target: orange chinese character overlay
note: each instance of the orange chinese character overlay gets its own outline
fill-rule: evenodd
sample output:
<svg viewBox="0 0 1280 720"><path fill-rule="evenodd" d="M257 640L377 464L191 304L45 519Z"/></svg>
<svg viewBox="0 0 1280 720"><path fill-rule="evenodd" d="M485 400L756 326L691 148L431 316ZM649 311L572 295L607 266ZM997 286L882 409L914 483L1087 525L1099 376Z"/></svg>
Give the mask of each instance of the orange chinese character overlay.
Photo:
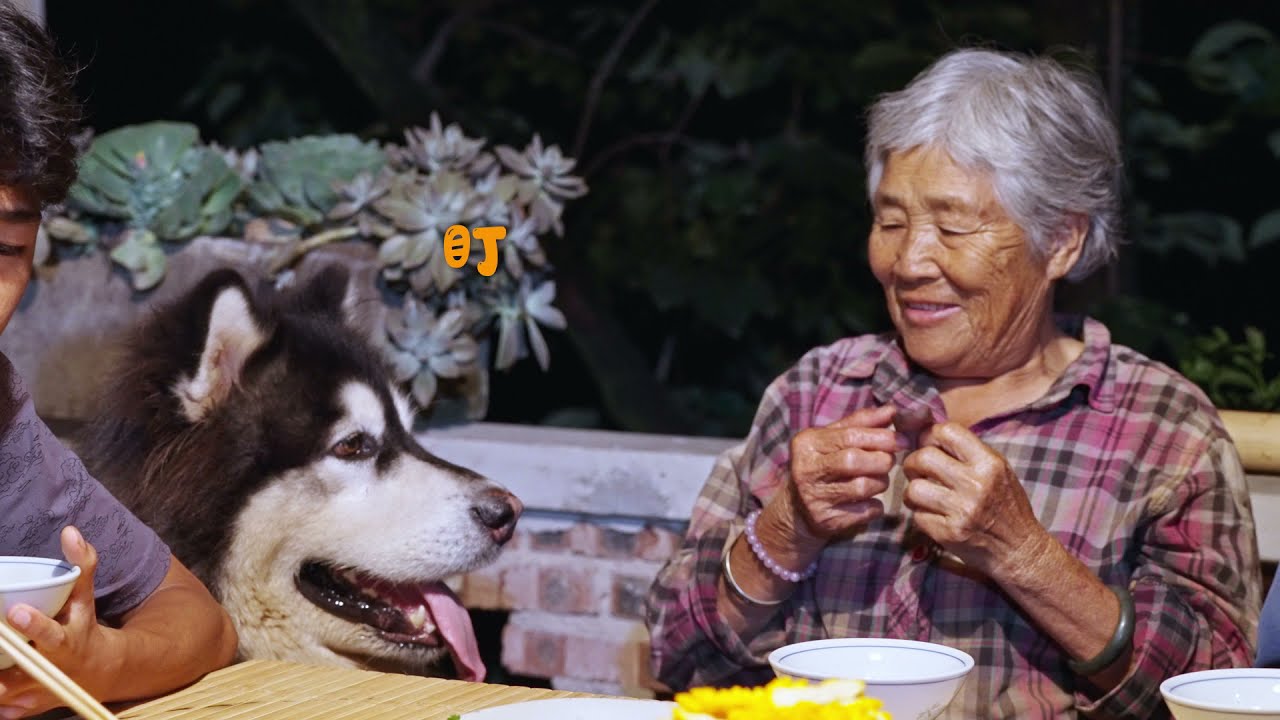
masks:
<svg viewBox="0 0 1280 720"><path fill-rule="evenodd" d="M451 226L445 231L443 245L446 263L452 268L458 269L466 265L471 248L472 234L465 226L459 224ZM499 259L496 242L505 238L507 228L501 226L475 227L474 236L483 242L484 258L476 267L482 276L492 276L496 271Z"/></svg>

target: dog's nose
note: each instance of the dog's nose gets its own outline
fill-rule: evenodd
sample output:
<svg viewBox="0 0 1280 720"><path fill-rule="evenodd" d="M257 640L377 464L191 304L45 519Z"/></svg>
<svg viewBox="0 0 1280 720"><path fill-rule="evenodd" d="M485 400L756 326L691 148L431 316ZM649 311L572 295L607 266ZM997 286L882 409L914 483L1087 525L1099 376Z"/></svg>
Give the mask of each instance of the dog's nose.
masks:
<svg viewBox="0 0 1280 720"><path fill-rule="evenodd" d="M501 545L510 540L514 532L517 521L523 509L521 501L514 495L504 489L497 488L484 492L473 506L472 511L483 525L488 528L495 542Z"/></svg>

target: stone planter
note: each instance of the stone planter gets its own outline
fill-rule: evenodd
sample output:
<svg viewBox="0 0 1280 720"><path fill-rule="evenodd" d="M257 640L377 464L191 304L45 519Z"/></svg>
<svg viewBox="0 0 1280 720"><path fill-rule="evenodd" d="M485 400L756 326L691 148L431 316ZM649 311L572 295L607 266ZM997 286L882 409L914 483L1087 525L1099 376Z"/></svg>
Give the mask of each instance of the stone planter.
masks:
<svg viewBox="0 0 1280 720"><path fill-rule="evenodd" d="M88 417L99 387L110 382L117 344L125 332L141 320L150 309L183 293L216 267L235 267L250 276L262 276L266 255L263 247L232 238L199 237L185 244L169 257L165 280L154 290L142 294L133 290L127 273L114 265L103 251L61 260L55 264L39 267L7 329L0 336L0 350L12 361L31 389L39 413L46 418L76 420ZM296 271L304 274L320 264L339 263L349 266L360 301L360 322L373 338L384 330L385 308L377 280L376 250L370 244L353 242L322 247L311 252L298 263Z"/></svg>

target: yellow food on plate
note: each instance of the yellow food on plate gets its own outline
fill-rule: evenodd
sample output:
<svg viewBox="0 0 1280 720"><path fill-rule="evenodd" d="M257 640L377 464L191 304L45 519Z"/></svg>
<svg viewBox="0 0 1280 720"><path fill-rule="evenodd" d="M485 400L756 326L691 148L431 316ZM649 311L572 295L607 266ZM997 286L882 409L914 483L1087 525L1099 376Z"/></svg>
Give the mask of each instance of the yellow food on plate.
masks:
<svg viewBox="0 0 1280 720"><path fill-rule="evenodd" d="M858 680L827 680L817 684L789 678L777 678L764 686L749 688L737 686L723 689L702 687L678 693L673 698L676 704L672 720L891 720L891 715L883 710L881 700L864 696L865 683Z"/></svg>

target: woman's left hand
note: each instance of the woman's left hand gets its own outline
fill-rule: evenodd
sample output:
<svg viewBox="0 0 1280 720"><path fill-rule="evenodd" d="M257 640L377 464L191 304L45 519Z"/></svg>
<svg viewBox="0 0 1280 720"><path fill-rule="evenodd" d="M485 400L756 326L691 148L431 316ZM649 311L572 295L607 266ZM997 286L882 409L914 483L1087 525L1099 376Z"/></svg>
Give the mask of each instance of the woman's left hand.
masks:
<svg viewBox="0 0 1280 720"><path fill-rule="evenodd" d="M32 641L36 649L96 697L104 689L99 686L110 677L110 659L117 654L111 649L113 631L97 623L94 596L94 576L98 561L97 552L75 528L67 527L61 535L62 550L67 561L80 567L81 573L61 611L51 618L26 605L16 605L7 611L8 622ZM56 696L15 666L0 672L0 718L17 718L42 713L63 704Z"/></svg>
<svg viewBox="0 0 1280 720"><path fill-rule="evenodd" d="M1023 487L1005 458L960 424L947 422L935 425L922 434L920 448L904 458L903 469L909 481L903 502L914 511L915 525L943 548L970 566L1000 582L1010 570L1023 570L1033 565L1045 542L1052 539L1036 517Z"/></svg>

